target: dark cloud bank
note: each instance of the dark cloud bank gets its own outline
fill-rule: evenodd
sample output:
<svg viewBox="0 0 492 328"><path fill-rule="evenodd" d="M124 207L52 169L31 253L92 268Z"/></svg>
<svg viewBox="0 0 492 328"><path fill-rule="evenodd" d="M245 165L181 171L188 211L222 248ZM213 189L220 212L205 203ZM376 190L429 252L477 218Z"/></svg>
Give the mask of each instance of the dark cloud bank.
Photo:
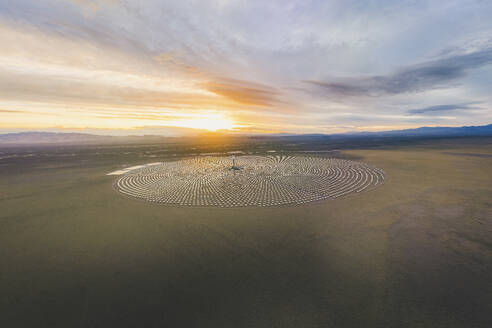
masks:
<svg viewBox="0 0 492 328"><path fill-rule="evenodd" d="M336 81L304 81L315 87L315 92L323 94L326 96L342 96L346 97L375 96L392 95L415 92L420 92L431 89L446 88L450 87L457 83L458 79L464 77L469 71L492 63L492 48L488 48L470 53L445 57L404 68L385 76L374 76L344 79L333 79Z"/></svg>
<svg viewBox="0 0 492 328"><path fill-rule="evenodd" d="M426 107L422 108L408 110L407 113L412 115L415 114L440 114L444 112L463 110L477 109L481 108L473 105L481 103L479 102L469 102L471 103L449 104L439 105Z"/></svg>

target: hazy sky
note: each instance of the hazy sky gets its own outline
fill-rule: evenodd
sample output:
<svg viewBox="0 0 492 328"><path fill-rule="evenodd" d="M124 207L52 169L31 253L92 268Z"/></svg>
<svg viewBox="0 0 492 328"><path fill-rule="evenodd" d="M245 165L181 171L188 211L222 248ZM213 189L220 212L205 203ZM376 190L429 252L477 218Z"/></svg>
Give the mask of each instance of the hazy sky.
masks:
<svg viewBox="0 0 492 328"><path fill-rule="evenodd" d="M229 129L242 132L328 133L361 130L381 130L422 126L482 125L492 123L492 1L346 0L335 1L213 0L185 1L147 0L13 0L0 2L0 131L39 130L83 131L118 134L137 133L170 134L184 132L183 128Z"/></svg>

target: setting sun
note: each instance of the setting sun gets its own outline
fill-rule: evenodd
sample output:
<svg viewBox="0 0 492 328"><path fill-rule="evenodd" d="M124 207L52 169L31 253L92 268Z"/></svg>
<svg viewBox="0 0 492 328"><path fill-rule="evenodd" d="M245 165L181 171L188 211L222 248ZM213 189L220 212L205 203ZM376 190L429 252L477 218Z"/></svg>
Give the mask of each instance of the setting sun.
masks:
<svg viewBox="0 0 492 328"><path fill-rule="evenodd" d="M211 116L211 117L191 119L176 121L172 123L173 126L187 128L200 129L212 131L225 130L232 130L234 127L234 123L232 120L225 118L221 116Z"/></svg>

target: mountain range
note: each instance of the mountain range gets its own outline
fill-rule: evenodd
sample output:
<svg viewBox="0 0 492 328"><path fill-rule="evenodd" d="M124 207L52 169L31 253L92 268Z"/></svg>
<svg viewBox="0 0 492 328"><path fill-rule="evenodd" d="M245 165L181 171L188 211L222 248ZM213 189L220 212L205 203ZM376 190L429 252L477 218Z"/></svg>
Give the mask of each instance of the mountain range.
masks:
<svg viewBox="0 0 492 328"><path fill-rule="evenodd" d="M33 132L24 132L0 134L0 145L59 144L86 144L109 143L128 143L151 142L161 142L165 140L179 140L187 137L170 137L154 135L134 136L116 136L100 135L81 133L69 133L39 132L35 131ZM273 137L317 137L321 138L326 137L347 138L347 139L371 137L454 137L492 136L492 124L481 126L443 127L422 127L413 129L397 130L374 132L356 132L340 134L323 134L285 135L281 134L277 135L265 135L259 136L264 138ZM236 135L245 137L247 135Z"/></svg>

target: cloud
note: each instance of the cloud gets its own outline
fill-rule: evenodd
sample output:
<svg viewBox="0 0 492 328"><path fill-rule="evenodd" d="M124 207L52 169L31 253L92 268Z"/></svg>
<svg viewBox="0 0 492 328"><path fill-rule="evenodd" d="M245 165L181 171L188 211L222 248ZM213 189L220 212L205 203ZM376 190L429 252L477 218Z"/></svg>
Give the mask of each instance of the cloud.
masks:
<svg viewBox="0 0 492 328"><path fill-rule="evenodd" d="M0 110L0 114L14 114L12 115L18 114L23 115L21 114L39 115L56 116L60 115L56 113L43 112L35 111L19 110L1 109Z"/></svg>
<svg viewBox="0 0 492 328"><path fill-rule="evenodd" d="M18 113L28 113L27 111L11 110L0 109L0 113L15 113L13 114Z"/></svg>
<svg viewBox="0 0 492 328"><path fill-rule="evenodd" d="M481 102L469 102L471 103L449 104L439 105L426 107L422 108L407 110L407 114L413 115L418 114L441 114L444 112L463 110L478 109L481 107L473 106L472 105L478 104Z"/></svg>
<svg viewBox="0 0 492 328"><path fill-rule="evenodd" d="M445 57L400 69L389 75L363 77L343 79L336 79L332 82L326 81L316 81L312 80L304 81L315 87L319 93L320 92L326 96L345 97L355 97L395 95L405 93L415 93L435 89L448 88L456 85L457 81L461 78L465 77L469 71L492 63L492 48L487 48L470 53Z"/></svg>
<svg viewBox="0 0 492 328"><path fill-rule="evenodd" d="M235 102L246 105L263 106L272 106L278 101L279 92L274 88L259 84L244 81L229 79L220 79L222 80L213 81L205 83L205 88L209 91L225 97L234 101Z"/></svg>
<svg viewBox="0 0 492 328"><path fill-rule="evenodd" d="M107 5L113 5L119 2L119 0L68 0L68 1L80 6L81 6L92 12L95 12Z"/></svg>

